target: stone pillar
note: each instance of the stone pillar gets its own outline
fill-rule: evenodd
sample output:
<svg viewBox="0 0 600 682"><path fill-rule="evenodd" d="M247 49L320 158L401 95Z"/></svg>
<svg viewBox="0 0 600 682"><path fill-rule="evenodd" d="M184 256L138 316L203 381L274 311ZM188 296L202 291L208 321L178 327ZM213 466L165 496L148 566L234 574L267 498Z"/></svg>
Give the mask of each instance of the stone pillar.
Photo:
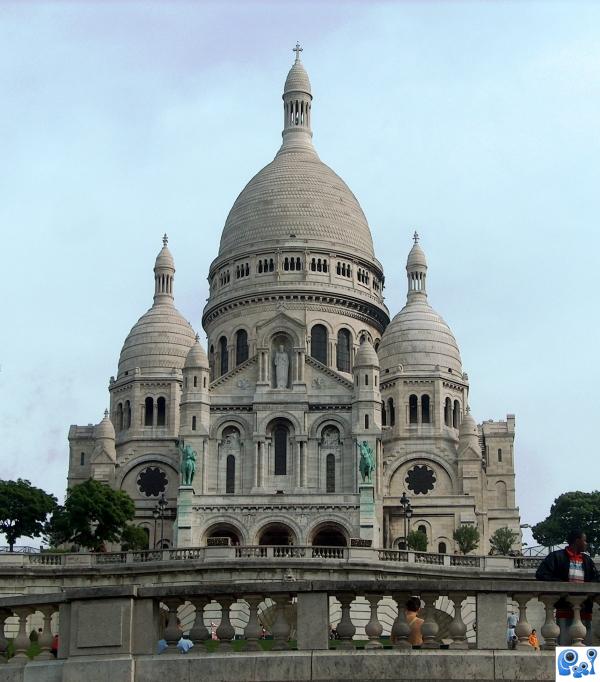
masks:
<svg viewBox="0 0 600 682"><path fill-rule="evenodd" d="M245 651L260 651L262 650L258 642L261 634L261 627L258 616L258 608L263 599L262 595L247 595L245 598L249 608L249 620L244 632L244 636L246 640Z"/></svg>
<svg viewBox="0 0 600 682"><path fill-rule="evenodd" d="M477 649L507 649L507 598L505 593L478 593L476 599Z"/></svg>
<svg viewBox="0 0 600 682"><path fill-rule="evenodd" d="M189 600L195 608L195 618L193 626L189 633L189 637L195 645L202 646L210 639L210 634L204 622L204 608L210 600L206 597L194 597Z"/></svg>
<svg viewBox="0 0 600 682"><path fill-rule="evenodd" d="M517 650L533 651L533 648L529 642L529 636L532 632L532 628L527 619L527 602L531 599L531 595L527 594L513 594L512 599L517 602L519 609L519 619L515 629L515 633L518 639Z"/></svg>
<svg viewBox="0 0 600 682"><path fill-rule="evenodd" d="M573 621L569 629L569 633L571 640L571 645L575 647L584 646L584 642L587 632L586 628L581 619L580 610L581 612L581 607L586 598L586 595L569 595L569 601L572 605L573 613Z"/></svg>
<svg viewBox="0 0 600 682"><path fill-rule="evenodd" d="M177 621L177 610L180 603L179 599L170 598L162 600L169 610L167 623L164 634L164 638L167 644L167 653L177 653L177 644L181 636Z"/></svg>
<svg viewBox="0 0 600 682"><path fill-rule="evenodd" d="M356 628L351 619L351 605L354 600L354 594L350 593L342 593L335 596L341 604L342 617L337 627L337 631L340 641L338 648L343 649L353 649L353 637L356 631Z"/></svg>
<svg viewBox="0 0 600 682"><path fill-rule="evenodd" d="M383 646L379 640L383 630L383 626L378 619L378 605L381 599L380 595L376 594L368 594L366 597L370 605L370 619L365 628L365 632L369 639L364 648L381 648Z"/></svg>
<svg viewBox="0 0 600 682"><path fill-rule="evenodd" d="M393 623L391 631L391 640L394 647L401 649L411 649L412 647L408 640L410 633L410 627L406 621L405 605L411 595L407 592L398 592L391 595L397 606L397 616Z"/></svg>
<svg viewBox="0 0 600 682"><path fill-rule="evenodd" d="M220 641L219 650L232 650L231 642L234 638L235 634L235 630L231 624L230 617L230 610L232 605L236 600L230 597L220 597L218 600L221 606L221 621L216 630L216 634Z"/></svg>
<svg viewBox="0 0 600 682"><path fill-rule="evenodd" d="M435 608L435 604L438 594L425 592L420 595L425 604L424 613L424 621L421 627L423 642L422 648L427 649L438 649L440 645L437 640L437 636L439 628L434 616Z"/></svg>
<svg viewBox="0 0 600 682"><path fill-rule="evenodd" d="M296 487L300 488L302 485L302 444L299 440L295 442L296 448L295 467Z"/></svg>
<svg viewBox="0 0 600 682"><path fill-rule="evenodd" d="M259 485L259 455L260 457L259 448L259 443L257 440L255 443L254 466L254 486L256 489Z"/></svg>
<svg viewBox="0 0 600 682"><path fill-rule="evenodd" d="M329 646L329 598L326 592L302 592L297 595L297 650L327 650Z"/></svg>
<svg viewBox="0 0 600 682"><path fill-rule="evenodd" d="M545 612L545 622L541 629L541 634L544 640L544 644L540 647L545 650L552 650L556 647L560 633L560 628L556 622L554 605L557 600L555 595L542 595L539 599L544 604Z"/></svg>
<svg viewBox="0 0 600 682"><path fill-rule="evenodd" d="M33 611L27 607L15 607L13 611L15 615L19 620L19 627L18 632L13 642L15 654L10 660L11 664L25 664L29 661L26 652L30 645L30 642L28 634L26 630L27 618Z"/></svg>
<svg viewBox="0 0 600 682"><path fill-rule="evenodd" d="M36 660L54 660L54 656L50 653L53 637L51 629L51 621L53 613L56 611L56 606L52 605L39 606L38 610L43 614L43 629L38 639L38 643L41 650L40 654L36 658Z"/></svg>
<svg viewBox="0 0 600 682"><path fill-rule="evenodd" d="M467 629L465 624L462 619L462 604L466 599L468 595L465 593L450 593L449 597L453 601L455 613L449 628L450 634L453 640L452 644L450 646L451 649L468 649L468 643L466 637L466 633Z"/></svg>

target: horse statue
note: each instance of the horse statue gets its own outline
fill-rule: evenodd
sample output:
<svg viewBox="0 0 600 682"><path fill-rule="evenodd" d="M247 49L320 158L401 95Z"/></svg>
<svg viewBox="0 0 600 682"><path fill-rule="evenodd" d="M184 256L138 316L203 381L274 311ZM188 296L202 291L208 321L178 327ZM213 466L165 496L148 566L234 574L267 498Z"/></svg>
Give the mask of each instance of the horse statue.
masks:
<svg viewBox="0 0 600 682"><path fill-rule="evenodd" d="M181 460L180 469L182 476L182 486L191 486L192 484L196 469L196 462L197 454L193 448L188 444L185 445L180 442L178 444L178 448L181 454Z"/></svg>
<svg viewBox="0 0 600 682"><path fill-rule="evenodd" d="M367 441L358 444L360 455L360 459L359 468L363 483L372 483L372 474L375 468L375 461L373 453L373 449L369 446Z"/></svg>

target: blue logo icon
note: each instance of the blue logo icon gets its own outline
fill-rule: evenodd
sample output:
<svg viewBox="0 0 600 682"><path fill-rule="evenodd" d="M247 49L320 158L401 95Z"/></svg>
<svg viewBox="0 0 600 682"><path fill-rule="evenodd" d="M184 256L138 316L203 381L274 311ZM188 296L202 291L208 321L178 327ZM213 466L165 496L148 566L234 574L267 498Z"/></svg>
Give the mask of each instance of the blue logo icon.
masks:
<svg viewBox="0 0 600 682"><path fill-rule="evenodd" d="M576 649L572 647L556 647L556 664L557 680L562 678L583 679L595 674L595 661L598 655L598 648L582 647Z"/></svg>

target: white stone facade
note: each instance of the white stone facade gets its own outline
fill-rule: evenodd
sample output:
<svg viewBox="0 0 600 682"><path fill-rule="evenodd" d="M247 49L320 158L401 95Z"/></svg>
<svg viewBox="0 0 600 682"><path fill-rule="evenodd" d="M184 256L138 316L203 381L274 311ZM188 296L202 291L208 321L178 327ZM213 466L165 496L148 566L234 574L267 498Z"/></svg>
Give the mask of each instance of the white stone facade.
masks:
<svg viewBox="0 0 600 682"><path fill-rule="evenodd" d="M285 83L283 143L275 158L247 184L232 207L223 231L219 252L209 270L210 295L201 320L208 338L208 354L173 302L175 263L165 240L154 267L155 290L153 306L137 321L123 345L116 378L110 380L110 411L98 426L70 427L69 487L91 476L128 492L136 503L136 522L148 530L149 544L203 545L211 536L227 536L237 544L347 544L351 538L371 539L375 546L397 547L405 540L400 498L406 491L414 511L409 527L426 531L429 551L455 552L453 532L460 524L477 523L483 539L478 552L489 550L489 534L502 525L520 530L514 483L514 417L477 426L468 412L469 384L452 331L428 303L426 287L427 262L416 237L407 262L408 304L390 322L383 295L384 269L375 257L368 223L354 195L340 178L319 159L311 140L312 97L307 73L297 57ZM198 456L193 486L180 488L179 444L191 445ZM366 442L376 461L372 482L363 482L359 470L359 444ZM162 492L169 502L162 532L152 513Z"/></svg>

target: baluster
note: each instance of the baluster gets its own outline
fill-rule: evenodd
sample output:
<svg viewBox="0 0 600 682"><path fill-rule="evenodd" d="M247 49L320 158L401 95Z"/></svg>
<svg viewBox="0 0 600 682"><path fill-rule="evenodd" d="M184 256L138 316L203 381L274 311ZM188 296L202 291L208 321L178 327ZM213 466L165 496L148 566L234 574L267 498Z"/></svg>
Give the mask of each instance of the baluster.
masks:
<svg viewBox="0 0 600 682"><path fill-rule="evenodd" d="M421 598L425 604L423 615L424 619L421 629L423 640L422 648L427 649L438 649L440 645L436 638L439 630L439 627L434 617L435 609L435 602L438 598L438 594L426 592L421 594Z"/></svg>
<svg viewBox="0 0 600 682"><path fill-rule="evenodd" d="M195 597L190 599L190 601L195 608L195 618L193 626L190 631L189 636L193 643L199 647L206 648L206 644L210 639L210 633L204 622L204 607L208 604L209 599L205 597Z"/></svg>
<svg viewBox="0 0 600 682"><path fill-rule="evenodd" d="M519 619L515 629L515 634L518 639L516 649L528 651L535 651L529 642L529 636L533 630L527 619L527 602L531 599L531 595L527 594L516 594L512 596L513 600L517 602L519 609Z"/></svg>
<svg viewBox="0 0 600 682"><path fill-rule="evenodd" d="M249 608L249 620L244 631L244 635L246 642L245 651L261 651L262 649L259 643L262 629L258 616L258 608L263 599L262 595L247 595L245 598Z"/></svg>
<svg viewBox="0 0 600 682"><path fill-rule="evenodd" d="M455 614L453 619L449 627L449 632L453 641L450 646L451 649L468 649L468 643L466 637L466 633L467 629L465 624L462 619L462 603L466 600L468 595L465 593L450 593L449 598L453 601Z"/></svg>
<svg viewBox="0 0 600 682"><path fill-rule="evenodd" d="M17 607L12 610L19 621L19 628L18 633L13 642L15 654L10 660L10 663L25 665L29 660L26 653L31 643L26 630L27 622L27 618L32 612L31 608L23 607Z"/></svg>
<svg viewBox="0 0 600 682"><path fill-rule="evenodd" d="M584 646L584 639L586 638L587 632L586 628L581 619L581 606L586 599L586 595L573 595L568 598L573 610L573 621L569 629L569 635L571 639L571 646L578 647Z"/></svg>
<svg viewBox="0 0 600 682"><path fill-rule="evenodd" d="M340 603L342 615L337 627L337 632L340 640L339 649L353 649L353 637L356 631L356 628L351 619L350 612L351 605L354 600L355 595L351 593L341 593L335 596Z"/></svg>
<svg viewBox="0 0 600 682"><path fill-rule="evenodd" d="M411 595L406 592L393 593L392 597L397 605L397 616L393 623L391 631L391 637L392 643L395 648L406 649L411 649L412 645L407 641L410 634L410 627L406 621L405 605Z"/></svg>
<svg viewBox="0 0 600 682"><path fill-rule="evenodd" d="M38 643L41 650L40 654L36 658L36 660L52 660L55 658L51 653L51 649L53 637L51 629L51 622L52 616L56 609L55 605L46 605L38 607L38 609L43 615L43 629L38 639Z"/></svg>
<svg viewBox="0 0 600 682"><path fill-rule="evenodd" d="M164 637L167 644L167 648L164 653L176 653L178 650L177 645L182 635L178 622L177 614L177 610L181 600L174 598L163 599L163 602L169 610L167 624L165 628Z"/></svg>
<svg viewBox="0 0 600 682"><path fill-rule="evenodd" d="M5 637L4 631L6 619L12 615L12 613L9 609L0 608L0 664L7 662L5 658L5 654L8 646L8 641Z"/></svg>
<svg viewBox="0 0 600 682"><path fill-rule="evenodd" d="M220 641L219 650L228 651L232 650L231 642L234 638L235 634L235 630L230 621L230 610L233 603L237 601L237 600L231 597L222 596L218 601L221 607L221 620L219 625L216 630L216 635Z"/></svg>
<svg viewBox="0 0 600 682"><path fill-rule="evenodd" d="M272 650L276 651L287 650L289 637L291 629L286 617L286 608L289 603L289 594L279 594L271 598L275 603L276 615L271 629L274 642Z"/></svg>
<svg viewBox="0 0 600 682"><path fill-rule="evenodd" d="M554 605L557 600L556 595L540 595L539 600L544 604L545 612L545 621L541 629L541 634L544 640L544 643L541 648L545 650L552 650L556 647L560 633L560 628L556 622Z"/></svg>
<svg viewBox="0 0 600 682"><path fill-rule="evenodd" d="M383 631L383 627L378 618L378 605L381 599L380 595L374 594L367 594L366 597L369 602L371 615L369 623L365 626L365 632L369 639L364 648L384 648L379 639Z"/></svg>

